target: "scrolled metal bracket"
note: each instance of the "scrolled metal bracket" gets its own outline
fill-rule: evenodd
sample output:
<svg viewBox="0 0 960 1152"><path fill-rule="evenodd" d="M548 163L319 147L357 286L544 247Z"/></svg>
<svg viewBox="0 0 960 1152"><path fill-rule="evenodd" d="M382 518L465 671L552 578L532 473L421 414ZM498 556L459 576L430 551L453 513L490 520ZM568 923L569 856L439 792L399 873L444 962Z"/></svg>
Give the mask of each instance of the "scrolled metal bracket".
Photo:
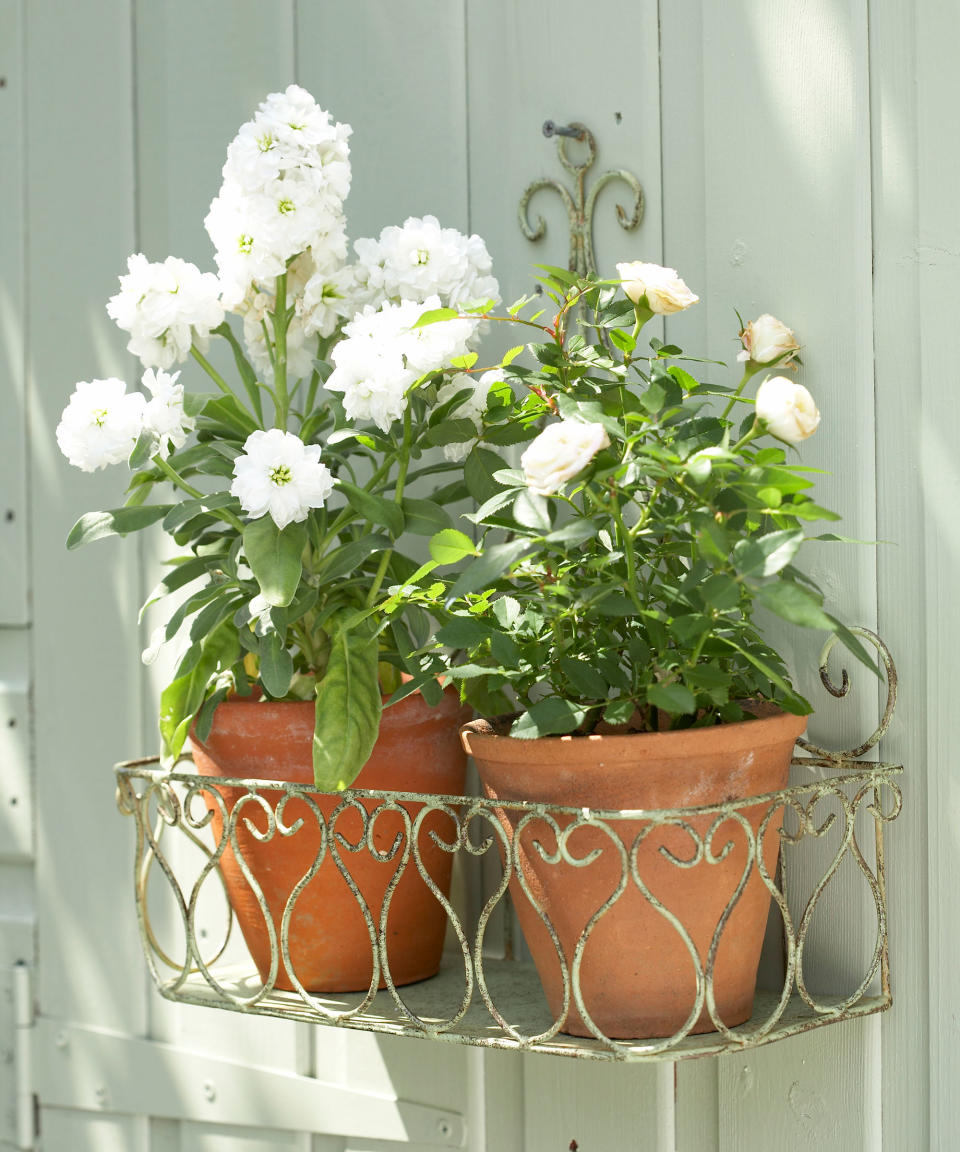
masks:
<svg viewBox="0 0 960 1152"><path fill-rule="evenodd" d="M576 178L576 191L574 195L558 179L545 177L531 182L524 191L519 204L519 220L521 229L528 240L536 242L546 234L546 221L539 215L534 225L530 222L529 207L532 198L539 190L549 188L558 193L566 209L570 223L570 241L569 270L580 276L597 275L597 270L592 237L594 212L598 195L607 184L617 180L624 182L632 192L632 205L628 211L620 204L616 204L616 215L621 227L627 231L635 229L641 221L644 208L644 199L640 180L626 169L611 169L601 174L587 194L585 187L586 176L596 159L596 144L594 136L583 124L576 122L564 126L547 119L543 126L543 134L548 138L556 135L558 156L562 166ZM586 145L587 155L585 160L576 163L567 153L567 140L575 140Z"/></svg>

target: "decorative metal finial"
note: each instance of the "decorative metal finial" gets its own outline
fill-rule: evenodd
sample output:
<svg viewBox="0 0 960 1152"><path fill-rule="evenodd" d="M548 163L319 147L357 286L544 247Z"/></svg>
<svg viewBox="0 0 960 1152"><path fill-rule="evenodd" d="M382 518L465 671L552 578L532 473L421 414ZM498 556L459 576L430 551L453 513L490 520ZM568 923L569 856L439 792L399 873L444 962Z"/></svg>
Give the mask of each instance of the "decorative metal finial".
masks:
<svg viewBox="0 0 960 1152"><path fill-rule="evenodd" d="M528 240L535 241L541 239L547 230L543 216L538 216L536 224L531 224L528 212L532 196L542 188L552 188L558 192L566 208L570 222L570 245L569 270L580 276L596 275L597 271L592 238L593 215L598 193L609 182L620 178L633 191L633 204L629 216L621 204L616 205L617 218L622 228L628 231L637 227L642 217L644 204L642 188L637 177L622 168L609 170L601 174L587 196L584 185L586 174L596 159L596 143L593 135L583 124L575 122L565 126L548 119L543 126L543 135L549 137L556 136L560 164L576 177L576 199L558 179L542 178L531 183L524 191L519 206L520 227ZM586 144L587 158L579 163L572 161L566 151L568 138Z"/></svg>

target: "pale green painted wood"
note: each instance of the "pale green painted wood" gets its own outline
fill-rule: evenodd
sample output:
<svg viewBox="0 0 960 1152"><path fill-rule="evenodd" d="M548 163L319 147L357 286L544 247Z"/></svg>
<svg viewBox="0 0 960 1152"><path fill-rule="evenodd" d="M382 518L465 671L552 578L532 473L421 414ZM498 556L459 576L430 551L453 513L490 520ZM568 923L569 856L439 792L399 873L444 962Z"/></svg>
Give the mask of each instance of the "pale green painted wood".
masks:
<svg viewBox="0 0 960 1152"><path fill-rule="evenodd" d="M147 1123L145 1118L122 1116L103 1116L68 1110L47 1109L41 1112L41 1139L44 1152L108 1152L151 1152L148 1141Z"/></svg>
<svg viewBox="0 0 960 1152"><path fill-rule="evenodd" d="M0 74L6 82L0 92L0 395L4 414L0 424L0 624L26 625L28 618L27 577L27 529L29 517L25 477L26 414L24 400L24 256L22 231L24 158L23 105L25 81L23 51L23 0L1 0L0 5Z"/></svg>
<svg viewBox="0 0 960 1152"><path fill-rule="evenodd" d="M354 131L351 141L352 185L346 208L350 238L376 236L385 225L400 224L409 216L435 215L444 227L467 228L467 172L466 95L463 0L420 0L400 6L387 0L354 0L347 4L299 4L297 10L297 77L338 120L350 123Z"/></svg>
<svg viewBox="0 0 960 1152"><path fill-rule="evenodd" d="M587 178L587 192L598 175L609 168L627 168L637 176L646 192L646 210L638 230L624 232L615 221L615 206L623 187L613 183L598 196L594 240L600 274L614 276L617 261L661 258L659 99L657 4L648 0L628 6L604 0L587 10L567 0L560 4L531 0L519 5L506 0L468 0L467 67L469 80L470 228L486 239L507 303L533 289L532 265L539 262L566 266L569 250L569 225L557 194L540 191L531 203L531 216L543 215L548 229L543 239L533 244L522 236L517 219L518 202L527 184L540 177L558 178L572 190L571 177L558 163L556 141L542 137L543 121L585 123L596 137L598 156ZM590 35L590 29L615 29L615 35ZM505 347L518 341L511 336L504 336Z"/></svg>
<svg viewBox="0 0 960 1152"><path fill-rule="evenodd" d="M960 953L960 918L957 913L956 862L958 858L960 787L954 731L956 712L956 667L960 645L960 613L957 609L957 574L960 569L960 525L957 518L958 464L957 437L960 426L960 391L956 386L955 330L960 296L960 218L955 191L960 165L953 122L960 96L955 50L960 30L960 13L956 6L927 3L916 8L917 107L916 126L918 189L917 256L920 390L912 390L920 415L915 457L899 457L907 469L918 463L920 490L924 506L924 544L917 586L924 608L916 623L927 644L925 764L928 773L929 969L930 1041L930 1147L947 1148L960 1145L960 1013L956 1011L957 958ZM903 330L905 341L914 334Z"/></svg>
<svg viewBox="0 0 960 1152"><path fill-rule="evenodd" d="M916 333L921 333L918 244L919 138L917 4L870 4L874 245L875 363L877 397L878 507L877 537L891 543L878 548L879 629L895 653L901 684L897 716L882 749L882 758L906 765L904 808L888 839L888 895L891 911L891 956L894 1008L881 1019L882 1053L883 1149L887 1152L908 1148L950 1147L950 1140L931 1140L930 1113L931 1079L938 1083L937 1096L953 1109L954 1134L957 1126L956 1068L951 1076L949 1049L930 1061L930 1017L940 1016L940 1004L928 1004L927 777L950 771L950 753L939 763L927 757L927 727L937 722L933 699L928 701L928 677L936 682L944 672L932 665L923 601L925 513L918 468L923 452L924 395L938 387L935 379L921 383ZM947 861L929 855L931 882L935 886ZM932 620L934 633L945 623Z"/></svg>
<svg viewBox="0 0 960 1152"><path fill-rule="evenodd" d="M52 432L76 379L125 374L128 367L123 340L104 312L104 300L115 288L117 271L133 244L133 175L130 8L126 0L99 0L79 7L38 0L27 5L27 196L26 241L30 256L29 286L32 550L37 781L38 904L40 949L39 998L44 1012L135 1032L143 1031L144 1011L137 973L139 946L133 915L120 911L128 898L129 829L112 817L115 793L109 766L139 744L138 657L135 627L138 593L137 548L103 546L67 556L62 543L73 520L87 509L115 505L124 479L108 472L82 477L59 456Z"/></svg>
<svg viewBox="0 0 960 1152"><path fill-rule="evenodd" d="M523 1152L553 1152L570 1148L572 1140L585 1152L665 1152L658 1121L660 1105L656 1070L587 1061L581 1063L560 1057L526 1054L524 1059L524 1079Z"/></svg>

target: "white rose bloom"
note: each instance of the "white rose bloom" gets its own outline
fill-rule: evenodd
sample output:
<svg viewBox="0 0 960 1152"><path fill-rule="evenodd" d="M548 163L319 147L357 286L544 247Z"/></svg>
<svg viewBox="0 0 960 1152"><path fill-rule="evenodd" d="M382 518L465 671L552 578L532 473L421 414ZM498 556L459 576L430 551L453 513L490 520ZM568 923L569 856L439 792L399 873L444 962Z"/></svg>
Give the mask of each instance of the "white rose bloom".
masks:
<svg viewBox="0 0 960 1152"><path fill-rule="evenodd" d="M609 438L603 425L572 420L562 420L545 428L526 449L521 457L521 464L529 489L543 495L555 494L564 483L583 471L598 452L609 445Z"/></svg>
<svg viewBox="0 0 960 1152"><path fill-rule="evenodd" d="M799 346L795 340L793 331L770 314L763 314L754 321L748 323L740 335L744 349L738 354L738 361L752 361L756 364L767 364L784 357L779 366L786 366L792 359L792 354L799 350Z"/></svg>
<svg viewBox="0 0 960 1152"><path fill-rule="evenodd" d="M276 429L267 431L257 430L248 437L244 445L244 453L235 460L231 493L239 499L244 510L255 520L268 513L280 529L305 519L309 509L322 506L333 490L333 478L328 468L320 462L321 449L316 445L306 445L294 434Z"/></svg>
<svg viewBox="0 0 960 1152"><path fill-rule="evenodd" d="M468 419L473 422L478 434L482 431L483 423L482 418L487 406L489 392L495 383L501 382L504 378L502 370L493 369L484 373L477 379L464 373L458 373L438 389L437 398L438 404L444 404L459 393L466 391L471 393L449 415L454 419ZM462 460L468 455L472 446L472 441L444 445L443 450L446 460L456 462Z"/></svg>
<svg viewBox="0 0 960 1152"><path fill-rule="evenodd" d="M152 396L144 408L144 426L157 437L157 450L164 459L168 456L170 443L177 449L181 448L195 427L195 419L186 415L184 408L184 387L177 382L181 372L169 374L161 370L148 369L143 375L142 382Z"/></svg>
<svg viewBox="0 0 960 1152"><path fill-rule="evenodd" d="M111 464L121 463L127 459L135 446L143 427L145 399L139 392L127 393L125 383L117 378L78 383L63 413L56 431L58 445L70 463L84 471L92 472Z"/></svg>
<svg viewBox="0 0 960 1152"><path fill-rule="evenodd" d="M770 434L788 443L798 443L813 435L820 422L820 414L810 393L804 386L785 377L778 376L765 379L758 390L756 400L756 413Z"/></svg>
<svg viewBox="0 0 960 1152"><path fill-rule="evenodd" d="M224 309L220 302L220 283L213 273L201 273L195 265L171 256L161 263L151 263L140 253L128 258L128 273L120 277L120 292L109 300L106 313L131 337L126 349L139 357L145 368L156 367L166 369L187 359L194 341L203 350L207 345L211 329L217 327L224 320Z"/></svg>
<svg viewBox="0 0 960 1152"><path fill-rule="evenodd" d="M714 460L731 457L729 451L720 446L716 446L700 450L690 456L685 465L686 471L695 481L702 482L709 478L711 474Z"/></svg>
<svg viewBox="0 0 960 1152"><path fill-rule="evenodd" d="M671 314L685 309L699 300L690 290L674 269L637 261L617 264L617 270L625 293L636 305L646 296L648 307L656 314Z"/></svg>

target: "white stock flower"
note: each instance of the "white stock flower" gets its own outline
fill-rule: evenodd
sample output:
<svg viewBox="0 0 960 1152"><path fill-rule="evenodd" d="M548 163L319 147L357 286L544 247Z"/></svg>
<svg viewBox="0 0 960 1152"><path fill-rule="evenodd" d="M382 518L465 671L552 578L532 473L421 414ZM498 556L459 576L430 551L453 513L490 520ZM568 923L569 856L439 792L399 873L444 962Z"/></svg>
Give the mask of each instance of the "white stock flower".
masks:
<svg viewBox="0 0 960 1152"><path fill-rule="evenodd" d="M690 290L674 269L637 261L617 264L617 270L624 291L628 298L636 304L646 297L648 307L655 313L668 315L685 309L699 300Z"/></svg>
<svg viewBox="0 0 960 1152"><path fill-rule="evenodd" d="M143 375L142 382L151 394L151 398L144 407L143 426L157 437L157 450L164 459L169 453L169 446L172 442L175 450L183 447L189 434L195 429L195 418L186 415L184 408L184 387L177 382L180 375L179 371L171 375L161 370L148 369Z"/></svg>
<svg viewBox="0 0 960 1152"><path fill-rule="evenodd" d="M754 321L749 322L740 334L743 349L738 355L738 361L751 361L756 364L767 365L783 357L778 366L786 366L792 361L794 353L799 350L799 345L795 340L793 331L772 315L763 314Z"/></svg>
<svg viewBox="0 0 960 1152"><path fill-rule="evenodd" d="M255 520L268 513L279 528L306 519L309 509L322 506L333 490L333 478L328 468L320 462L321 449L316 445L306 445L294 434L276 429L254 431L246 440L243 454L234 461L234 479L230 492L239 499L244 510Z"/></svg>
<svg viewBox="0 0 960 1152"><path fill-rule="evenodd" d="M309 250L323 263L334 257L342 264L347 253L343 201L350 187L349 126L334 123L305 90L293 84L281 93L272 93L259 107L253 120L243 125L229 147L220 190L204 222L215 247L225 306L233 311L246 298L252 284L272 290L271 280L285 271L287 260Z"/></svg>
<svg viewBox="0 0 960 1152"><path fill-rule="evenodd" d="M450 412L450 419L468 419L472 421L478 434L483 430L483 414L486 410L489 392L495 383L501 382L504 378L503 371L494 368L476 378L464 373L458 373L438 388L437 397L438 404L443 404L453 399L458 393L469 392L465 399ZM462 460L468 455L472 445L471 441L445 444L443 450L446 460L454 462Z"/></svg>
<svg viewBox="0 0 960 1152"><path fill-rule="evenodd" d="M382 230L379 239L365 238L356 241L354 247L358 257L356 272L366 302L378 304L384 301L398 302L404 300L419 302L436 294L444 307L459 307L488 300L500 302L499 286L492 274L492 261L483 240L477 235L466 236L453 228L442 228L436 217L429 215L422 218L409 217L401 227L389 226Z"/></svg>
<svg viewBox="0 0 960 1152"><path fill-rule="evenodd" d="M782 376L766 378L758 390L756 398L756 414L771 435L789 443L798 443L810 437L816 430L820 422L820 414L810 393L803 385Z"/></svg>
<svg viewBox="0 0 960 1152"><path fill-rule="evenodd" d="M120 276L120 292L111 298L107 305L107 313L123 331L130 333L127 349L139 358L145 368L156 367L166 369L187 359L194 341L203 350L207 345L211 329L217 327L224 320L224 311L220 301L220 283L213 273L203 273L193 264L171 256L161 263L150 263L142 253L128 257L128 274Z"/></svg>
<svg viewBox="0 0 960 1152"><path fill-rule="evenodd" d="M84 471L91 472L126 460L135 446L143 427L145 399L139 392L127 393L124 381L117 378L78 383L63 413L56 431L58 445L70 463Z"/></svg>
<svg viewBox="0 0 960 1152"><path fill-rule="evenodd" d="M328 391L343 393L345 413L352 420L372 419L382 431L388 431L392 422L402 417L407 405L406 392L421 376L449 367L452 360L466 355L477 321L459 319L443 321L420 328L414 327L422 314L440 307L439 297L434 296L419 304L412 301L383 305L377 311L369 305L344 328L344 335L330 354L336 368L324 385Z"/></svg>
<svg viewBox="0 0 960 1152"><path fill-rule="evenodd" d="M597 452L610 444L604 425L566 419L548 426L534 439L521 456L521 464L528 486L532 491L545 495L555 494L567 480L571 479L585 469Z"/></svg>

